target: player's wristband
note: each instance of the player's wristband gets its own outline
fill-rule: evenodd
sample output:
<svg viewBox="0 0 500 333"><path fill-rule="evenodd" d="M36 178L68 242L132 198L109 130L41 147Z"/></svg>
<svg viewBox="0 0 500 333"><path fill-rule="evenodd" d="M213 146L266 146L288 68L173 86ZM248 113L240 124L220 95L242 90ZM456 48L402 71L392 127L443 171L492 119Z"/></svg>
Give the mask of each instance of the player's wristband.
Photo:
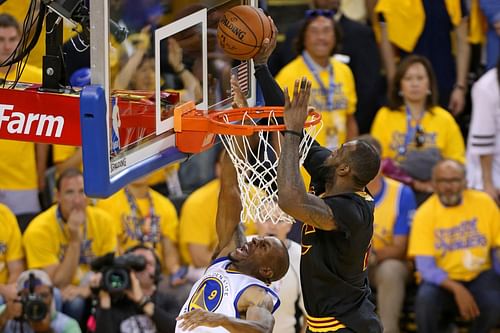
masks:
<svg viewBox="0 0 500 333"><path fill-rule="evenodd" d="M296 131L290 130L283 130L282 133L285 134L289 134L297 136L300 138L302 138L302 133Z"/></svg>

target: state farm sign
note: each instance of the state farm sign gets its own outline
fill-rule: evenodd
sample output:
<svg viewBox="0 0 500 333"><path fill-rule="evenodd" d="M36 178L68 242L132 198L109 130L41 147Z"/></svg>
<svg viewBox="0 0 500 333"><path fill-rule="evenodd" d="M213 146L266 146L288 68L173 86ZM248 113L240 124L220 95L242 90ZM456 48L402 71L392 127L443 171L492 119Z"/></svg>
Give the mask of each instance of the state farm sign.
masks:
<svg viewBox="0 0 500 333"><path fill-rule="evenodd" d="M61 116L56 116L41 114L29 113L25 114L20 112L12 112L14 105L0 104L0 131L4 126L9 134L24 134L29 135L33 133L37 136L42 136L60 138L64 125L64 118Z"/></svg>
<svg viewBox="0 0 500 333"><path fill-rule="evenodd" d="M0 89L0 139L4 139L68 145L81 145L81 139L79 107L79 96L39 92L34 89L19 90L7 89Z"/></svg>

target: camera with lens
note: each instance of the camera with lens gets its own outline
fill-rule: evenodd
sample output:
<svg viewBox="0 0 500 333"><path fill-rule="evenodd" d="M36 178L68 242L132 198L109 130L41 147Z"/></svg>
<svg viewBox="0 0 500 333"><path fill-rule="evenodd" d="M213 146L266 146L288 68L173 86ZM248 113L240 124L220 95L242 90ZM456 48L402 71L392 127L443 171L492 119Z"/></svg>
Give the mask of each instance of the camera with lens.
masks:
<svg viewBox="0 0 500 333"><path fill-rule="evenodd" d="M102 275L100 289L105 291L114 296L121 295L126 290L131 288L130 271L141 271L145 269L146 265L145 257L132 254L126 254L122 256L115 257L113 253L110 253L95 259L91 262L91 267L92 271L101 273Z"/></svg>
<svg viewBox="0 0 500 333"><path fill-rule="evenodd" d="M49 310L49 308L43 299L41 295L36 294L34 290L36 285L36 281L35 277L32 273L29 275L28 286L29 293L21 295L22 313L22 318L29 321L39 321L43 320L46 316Z"/></svg>

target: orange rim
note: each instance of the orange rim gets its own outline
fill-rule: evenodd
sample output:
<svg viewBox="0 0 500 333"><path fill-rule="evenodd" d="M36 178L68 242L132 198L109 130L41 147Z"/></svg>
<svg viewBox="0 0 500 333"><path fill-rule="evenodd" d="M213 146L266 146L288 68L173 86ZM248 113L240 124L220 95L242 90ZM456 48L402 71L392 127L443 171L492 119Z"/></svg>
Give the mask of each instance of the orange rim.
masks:
<svg viewBox="0 0 500 333"><path fill-rule="evenodd" d="M268 118L273 112L273 118L283 117L284 111L284 107L271 107L252 107L231 109L219 111L214 111L208 114L211 124L211 132L219 134L240 135L246 135L250 132L254 133L258 131L282 131L286 129L284 124L265 125L245 124L232 123L234 122L241 121L246 116L253 119ZM308 120L304 123L304 128L315 126L321 121L321 113L314 111L310 111Z"/></svg>

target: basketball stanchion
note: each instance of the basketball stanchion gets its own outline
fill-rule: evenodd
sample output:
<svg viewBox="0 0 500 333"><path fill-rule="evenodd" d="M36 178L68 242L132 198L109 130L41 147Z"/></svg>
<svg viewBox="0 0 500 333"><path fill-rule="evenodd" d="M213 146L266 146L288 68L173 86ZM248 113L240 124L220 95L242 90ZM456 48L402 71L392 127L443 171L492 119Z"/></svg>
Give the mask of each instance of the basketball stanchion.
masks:
<svg viewBox="0 0 500 333"><path fill-rule="evenodd" d="M216 134L219 136L231 159L236 169L242 205L241 220L245 222L250 221L262 223L270 221L274 223L283 222L293 223L294 219L282 211L278 206L277 185L276 181L282 137L279 132L285 130L285 126L279 121L283 114L284 107L251 107L232 109L221 111L211 111L205 116L201 110L195 110L194 103L190 102L177 107L174 111L174 130L176 134L176 144L179 150L189 153L197 153L206 149L214 143ZM302 139L299 147L301 165L322 126L320 113L312 110L304 126Z"/></svg>

